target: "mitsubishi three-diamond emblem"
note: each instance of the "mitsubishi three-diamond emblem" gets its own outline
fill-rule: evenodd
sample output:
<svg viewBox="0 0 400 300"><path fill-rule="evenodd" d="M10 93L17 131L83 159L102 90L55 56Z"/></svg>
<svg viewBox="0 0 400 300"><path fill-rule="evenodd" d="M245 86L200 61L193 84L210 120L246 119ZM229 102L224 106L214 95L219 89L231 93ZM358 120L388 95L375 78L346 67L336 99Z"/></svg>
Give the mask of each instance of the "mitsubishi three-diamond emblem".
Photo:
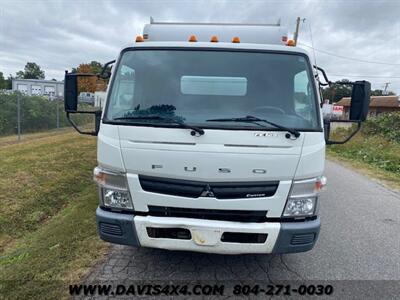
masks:
<svg viewBox="0 0 400 300"><path fill-rule="evenodd" d="M200 196L203 197L215 197L215 196L209 184L207 184L204 190L201 194Z"/></svg>

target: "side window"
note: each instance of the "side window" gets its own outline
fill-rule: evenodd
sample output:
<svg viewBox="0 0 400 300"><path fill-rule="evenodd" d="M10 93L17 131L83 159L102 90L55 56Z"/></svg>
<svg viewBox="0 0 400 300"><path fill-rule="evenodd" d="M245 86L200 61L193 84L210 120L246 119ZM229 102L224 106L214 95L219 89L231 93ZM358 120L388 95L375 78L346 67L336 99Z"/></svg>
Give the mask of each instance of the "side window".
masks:
<svg viewBox="0 0 400 300"><path fill-rule="evenodd" d="M113 89L112 95L111 106L111 112L115 111L115 112L119 111L120 112L132 109L134 108L132 106L134 102L133 99L134 99L135 83L135 70L125 65L122 65L119 72L117 73L115 81L116 85Z"/></svg>
<svg viewBox="0 0 400 300"><path fill-rule="evenodd" d="M308 75L306 70L298 73L294 76L294 107L295 111L298 115L311 122L314 121L315 111L314 112L313 98L312 94L311 85L309 81Z"/></svg>

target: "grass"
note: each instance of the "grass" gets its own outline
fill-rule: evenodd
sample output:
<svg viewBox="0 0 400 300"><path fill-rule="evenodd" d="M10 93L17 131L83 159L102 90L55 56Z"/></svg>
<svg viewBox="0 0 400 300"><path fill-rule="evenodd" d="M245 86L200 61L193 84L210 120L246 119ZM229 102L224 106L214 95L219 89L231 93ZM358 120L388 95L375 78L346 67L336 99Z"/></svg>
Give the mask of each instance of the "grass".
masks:
<svg viewBox="0 0 400 300"><path fill-rule="evenodd" d="M94 211L98 203L96 189L92 179L92 171L96 163L95 139L77 134L65 129L57 134L51 133L47 135L41 134L27 138L19 143L10 143L8 138L0 138L0 229L0 298L13 299L55 299L68 297L68 285L79 281L86 272L103 257L107 246L97 237Z"/></svg>
<svg viewBox="0 0 400 300"><path fill-rule="evenodd" d="M54 129L42 132L32 133L25 134L25 133L21 134L21 139L22 140L18 141L18 136L14 134L15 135L0 136L0 147L2 146L14 144L18 144L40 138L46 138L52 135L58 135L61 133L68 132L72 132L73 130L72 128L68 127L63 127L65 128Z"/></svg>
<svg viewBox="0 0 400 300"><path fill-rule="evenodd" d="M386 185L396 190L400 190L400 144L394 141L387 140L384 136L358 133L352 140L345 144L328 146L327 148L328 157L336 161L341 162L358 170L370 177L377 179ZM341 135L346 135L345 131L338 134Z"/></svg>

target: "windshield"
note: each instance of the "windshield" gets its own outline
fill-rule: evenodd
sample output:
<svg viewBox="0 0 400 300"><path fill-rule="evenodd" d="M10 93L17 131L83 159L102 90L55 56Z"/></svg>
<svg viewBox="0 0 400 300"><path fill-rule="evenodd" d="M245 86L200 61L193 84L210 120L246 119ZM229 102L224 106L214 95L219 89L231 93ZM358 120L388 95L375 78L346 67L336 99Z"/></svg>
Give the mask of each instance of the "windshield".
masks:
<svg viewBox="0 0 400 300"><path fill-rule="evenodd" d="M125 51L118 65L112 87L106 113L106 120L129 124L175 126L169 122L165 122L165 118L172 118L178 121L204 128L242 128L260 129L259 125L249 122L218 122L211 119L243 117L249 115L268 120L283 126L300 130L318 130L319 123L312 76L309 65L305 57L299 54L288 54L260 52L217 50L180 50L172 49L155 50L144 49ZM160 116L164 118L135 118L143 116ZM270 130L277 130L272 125Z"/></svg>

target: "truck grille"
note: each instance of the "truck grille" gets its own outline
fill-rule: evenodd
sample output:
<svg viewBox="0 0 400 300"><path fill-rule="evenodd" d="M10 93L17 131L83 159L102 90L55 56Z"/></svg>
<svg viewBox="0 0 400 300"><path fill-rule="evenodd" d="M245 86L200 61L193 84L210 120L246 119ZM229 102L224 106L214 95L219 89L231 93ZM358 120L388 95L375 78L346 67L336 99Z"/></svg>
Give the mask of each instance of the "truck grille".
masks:
<svg viewBox="0 0 400 300"><path fill-rule="evenodd" d="M230 221L243 222L260 223L268 221L267 220L266 216L268 211L254 211L232 210L205 209L179 208L175 207L153 206L148 206L149 211L149 215L155 216L178 217L188 218L203 219L211 220Z"/></svg>
<svg viewBox="0 0 400 300"><path fill-rule="evenodd" d="M219 199L257 198L262 197L270 197L274 195L279 185L279 181L268 181L246 182L207 182L184 180L164 178L154 177L139 175L139 179L141 186L144 191L163 194L192 198L205 197L211 197Z"/></svg>

